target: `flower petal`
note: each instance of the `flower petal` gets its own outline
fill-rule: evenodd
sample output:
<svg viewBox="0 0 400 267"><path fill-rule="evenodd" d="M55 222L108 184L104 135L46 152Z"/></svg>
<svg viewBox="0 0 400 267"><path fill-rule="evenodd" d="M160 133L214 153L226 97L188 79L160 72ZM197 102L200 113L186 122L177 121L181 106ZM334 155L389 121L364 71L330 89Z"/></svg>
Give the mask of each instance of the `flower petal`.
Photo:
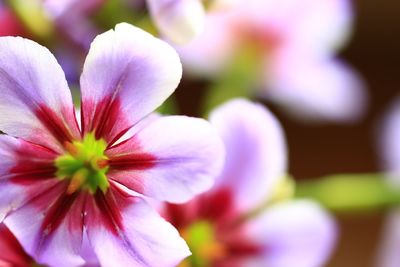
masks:
<svg viewBox="0 0 400 267"><path fill-rule="evenodd" d="M287 163L287 150L283 131L278 121L267 109L262 106L243 99L235 99L221 106L212 112L210 120L222 137L226 148L226 160L224 170L217 182L216 189L223 188L231 188L236 201L237 206L242 209L254 208L267 198L277 184L286 173Z"/></svg>
<svg viewBox="0 0 400 267"><path fill-rule="evenodd" d="M46 48L32 41L18 37L0 37L0 46L0 86L0 129L8 134L59 150L62 143L79 137L79 130L76 122L71 95L63 72L53 56Z"/></svg>
<svg viewBox="0 0 400 267"><path fill-rule="evenodd" d="M53 162L56 155L52 150L25 141L21 139L17 139L6 135L0 135L0 158L2 159L0 163L0 222L10 212L19 207L31 199L44 192L53 186L58 182L54 177L55 169Z"/></svg>
<svg viewBox="0 0 400 267"><path fill-rule="evenodd" d="M205 12L203 5L200 0L147 0L152 17L152 18L159 29L167 38L176 43L181 44L186 43L199 34L202 30L204 26Z"/></svg>
<svg viewBox="0 0 400 267"><path fill-rule="evenodd" d="M222 73L229 62L238 44L237 36L230 26L231 22L231 14L226 12L220 11L222 12L213 12L207 15L203 31L189 43L181 46L177 46L177 50L182 60L185 70L189 70L190 73L197 75L204 75L212 77Z"/></svg>
<svg viewBox="0 0 400 267"><path fill-rule="evenodd" d="M111 30L96 37L92 44L85 62L81 79L83 132L95 131L96 137L103 138L109 143L113 143L135 124L163 103L166 98L175 90L181 78L182 70L178 55L168 44L154 37L142 30L126 23L116 25L115 30Z"/></svg>
<svg viewBox="0 0 400 267"><path fill-rule="evenodd" d="M300 267L318 267L324 265L331 253L335 242L337 229L332 217L323 210L315 203L308 201L297 201L277 204L264 212L264 213L253 219L248 224L249 235L255 241L264 245L264 255L257 259L251 259L248 266L252 266L289 267L293 266Z"/></svg>
<svg viewBox="0 0 400 267"><path fill-rule="evenodd" d="M323 1L315 0L283 0L279 1L271 0L251 0L251 4L247 2L243 2L238 7L242 12L242 16L238 17L239 22L247 22L248 27L252 27L260 33L263 31L272 31L276 33L285 41L284 45L289 44L306 48L317 54L330 54L337 48L342 45L349 35L351 28L353 15L350 1L346 0L327 0Z"/></svg>
<svg viewBox="0 0 400 267"><path fill-rule="evenodd" d="M384 231L383 241L379 250L378 259L378 263L374 266L385 267L397 267L400 261L399 247L400 241L400 210L396 210L391 213L387 219L385 226Z"/></svg>
<svg viewBox="0 0 400 267"><path fill-rule="evenodd" d="M211 187L215 178L221 170L223 158L223 144L214 129L205 120L178 116L169 116L153 120L130 139L108 150L107 155L110 159L110 166L109 177L135 191L157 199L173 202L185 202L196 194L203 192Z"/></svg>
<svg viewBox="0 0 400 267"><path fill-rule="evenodd" d="M383 164L385 168L391 175L396 182L400 185L400 137L400 98L398 98L393 104L390 109L383 122L382 128L382 132L380 138L380 146Z"/></svg>
<svg viewBox="0 0 400 267"><path fill-rule="evenodd" d="M141 267L145 266L158 267L170 267L175 266L184 258L191 254L185 242L179 235L176 229L163 219L142 200L136 197L126 197L114 192L115 202L119 206L118 211L110 210L109 217L118 216L118 220L110 219L111 225L98 223L104 220L104 206L109 205L113 206L115 204L107 203L110 199L102 204L89 204L93 208L88 208L87 224L86 223L89 240L97 256L101 266L124 266Z"/></svg>
<svg viewBox="0 0 400 267"><path fill-rule="evenodd" d="M1 253L0 258L0 266L4 267L8 267L17 266L26 267L31 266L31 258L26 254L21 246L14 236L4 224L0 224L0 249Z"/></svg>
<svg viewBox="0 0 400 267"><path fill-rule="evenodd" d="M266 97L275 101L283 105L292 115L306 119L313 120L329 120L334 121L351 122L361 118L365 111L367 102L367 96L362 79L351 69L341 62L333 59L319 59L302 51L297 51L292 51L283 53L265 70L270 73L269 78L265 82L266 90L262 93Z"/></svg>
<svg viewBox="0 0 400 267"><path fill-rule="evenodd" d="M79 255L82 239L83 220L82 215L83 196L74 196L65 194L67 184L60 183L49 191L33 199L27 204L20 208L14 211L6 217L4 223L16 237L27 252L39 263L54 266L79 266L85 262Z"/></svg>

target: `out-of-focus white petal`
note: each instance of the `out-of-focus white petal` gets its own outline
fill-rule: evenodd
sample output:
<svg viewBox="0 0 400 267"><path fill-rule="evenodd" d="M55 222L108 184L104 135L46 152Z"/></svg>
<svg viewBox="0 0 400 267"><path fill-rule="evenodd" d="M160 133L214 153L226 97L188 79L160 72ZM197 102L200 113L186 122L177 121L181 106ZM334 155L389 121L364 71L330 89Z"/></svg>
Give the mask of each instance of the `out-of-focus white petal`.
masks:
<svg viewBox="0 0 400 267"><path fill-rule="evenodd" d="M217 182L215 188L228 188L232 189L236 204L240 209L247 210L255 207L268 199L276 186L286 173L287 163L287 151L285 139L282 128L278 121L267 109L262 106L243 99L237 99L226 103L216 109L211 113L210 120L220 134L225 144L226 150L226 158L224 170Z"/></svg>
<svg viewBox="0 0 400 267"><path fill-rule="evenodd" d="M302 51L291 51L277 55L270 61L266 63L265 89L262 93L262 95L283 105L283 107L292 114L296 116L311 120L324 120L350 122L360 119L365 112L368 98L363 81L355 71L343 63L337 60L329 58L317 58Z"/></svg>
<svg viewBox="0 0 400 267"><path fill-rule="evenodd" d="M238 19L248 23L249 27L253 27L259 31L274 31L287 43L306 48L318 54L329 54L342 44L347 38L351 29L352 15L351 4L349 0L282 0L278 1L274 0L253 0L249 2L243 0L241 8L243 14L242 17L238 17Z"/></svg>
<svg viewBox="0 0 400 267"><path fill-rule="evenodd" d="M177 46L177 50L181 57L185 69L191 74L202 76L203 75L213 77L221 73L233 55L234 51L238 44L237 37L230 27L232 14L224 10L208 13L205 23L204 30L190 42L181 46Z"/></svg>
<svg viewBox="0 0 400 267"><path fill-rule="evenodd" d="M400 243L400 211L398 210L392 212L387 219L384 230L383 241L380 248L378 257L376 267L398 267L400 262L400 255L399 251Z"/></svg>
<svg viewBox="0 0 400 267"><path fill-rule="evenodd" d="M318 267L323 266L331 254L336 240L337 230L335 223L332 217L318 205L310 201L295 201L291 202L284 202L273 206L260 215L248 222L248 233L254 241L260 244L264 247L264 252L262 256L252 259L244 266L253 267L265 266L272 267Z"/></svg>
<svg viewBox="0 0 400 267"><path fill-rule="evenodd" d="M382 128L382 132L380 136L379 142L382 158L383 167L390 173L394 180L400 185L400 98L398 98L393 104L390 109L383 122Z"/></svg>
<svg viewBox="0 0 400 267"><path fill-rule="evenodd" d="M178 44L185 44L201 33L204 27L205 19L205 11L203 5L200 0L147 0L152 17L155 23L158 27L163 35L164 35L170 40Z"/></svg>

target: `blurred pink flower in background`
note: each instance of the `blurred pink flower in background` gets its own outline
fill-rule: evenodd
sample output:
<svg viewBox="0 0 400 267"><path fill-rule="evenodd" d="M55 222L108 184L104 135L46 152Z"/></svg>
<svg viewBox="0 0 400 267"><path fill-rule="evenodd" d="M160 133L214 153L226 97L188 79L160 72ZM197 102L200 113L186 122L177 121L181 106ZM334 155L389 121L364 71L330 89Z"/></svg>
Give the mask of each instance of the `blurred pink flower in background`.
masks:
<svg viewBox="0 0 400 267"><path fill-rule="evenodd" d="M274 197L286 174L287 154L285 140L280 124L272 114L262 106L245 100L237 99L224 104L212 112L210 120L224 139L226 150L226 161L224 170L211 190L182 205L168 204L163 207L163 215L178 229L189 245L193 255L180 265L201 267L205 266L224 267L256 266L281 267L314 267L321 266L326 262L332 251L336 238L336 226L333 218L316 203L305 200L274 202Z"/></svg>
<svg viewBox="0 0 400 267"><path fill-rule="evenodd" d="M359 118L364 112L367 97L363 87L363 82L355 72L343 62L335 58L335 53L346 41L351 30L353 16L350 0L251 0L249 1L232 1L230 8L217 8L207 13L205 29L202 34L189 44L178 48L186 69L198 75L205 75L214 78L225 71L236 55L253 50L257 53L254 65L258 66L258 84L261 89L258 94L279 103L294 115L316 120L322 119L337 121L352 121Z"/></svg>
<svg viewBox="0 0 400 267"><path fill-rule="evenodd" d="M24 27L15 14L6 6L0 2L0 36L17 36L24 35L25 33Z"/></svg>
<svg viewBox="0 0 400 267"><path fill-rule="evenodd" d="M57 29L62 31L69 39L86 50L94 38L100 31L89 18L89 15L99 9L107 0L87 0L83 1L77 0L40 0L39 2L46 14L56 25Z"/></svg>
<svg viewBox="0 0 400 267"><path fill-rule="evenodd" d="M379 143L383 166L387 174L389 181L392 185L392 186L400 188L400 97L393 104L383 120L382 131L380 136ZM383 242L381 247L377 265L379 267L398 267L400 262L400 210L395 210L387 217L386 226L384 232Z"/></svg>
<svg viewBox="0 0 400 267"><path fill-rule="evenodd" d="M172 42L179 44L185 44L195 37L200 34L204 27L205 19L205 10L201 0L147 0L150 13L153 21L158 28L162 35Z"/></svg>
<svg viewBox="0 0 400 267"><path fill-rule="evenodd" d="M0 135L0 177L0 219L15 236L27 253L40 263L59 267L79 266L96 258L102 266L174 266L191 253L174 227L161 218L146 202L146 198L181 203L210 188L222 166L223 156L223 144L214 129L205 120L180 116L150 118L146 117L173 93L181 78L182 70L178 55L168 44L133 26L123 23L97 37L93 42L85 62L80 82L82 103L81 112L81 123L77 122L69 88L61 68L48 50L32 41L18 37L0 37L0 92L0 129L8 135ZM92 253L86 254L88 243Z"/></svg>

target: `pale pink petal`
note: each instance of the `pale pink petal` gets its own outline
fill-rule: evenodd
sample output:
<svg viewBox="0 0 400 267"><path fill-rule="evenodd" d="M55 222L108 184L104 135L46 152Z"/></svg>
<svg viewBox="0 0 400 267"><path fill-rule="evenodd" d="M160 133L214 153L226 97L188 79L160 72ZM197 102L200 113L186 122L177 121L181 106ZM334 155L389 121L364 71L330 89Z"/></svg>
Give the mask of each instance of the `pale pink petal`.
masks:
<svg viewBox="0 0 400 267"><path fill-rule="evenodd" d="M342 45L347 38L351 29L352 17L351 2L348 0L282 0L278 1L272 0L253 0L249 2L243 2L238 8L242 15L238 17L238 22L247 23L248 27L258 31L260 35L263 33L273 32L279 36L283 42L279 45L289 45L300 46L318 54L332 53L338 46Z"/></svg>
<svg viewBox="0 0 400 267"><path fill-rule="evenodd" d="M287 149L284 134L280 124L276 118L267 109L262 106L243 99L236 99L222 105L211 113L210 121L222 137L226 148L226 160L224 170L217 182L214 188L218 189L223 188L230 188L236 201L236 205L241 209L245 209L253 208L265 201L270 196L278 182L283 178L286 173L287 163Z"/></svg>
<svg viewBox="0 0 400 267"><path fill-rule="evenodd" d="M276 204L257 217L248 222L248 234L254 241L264 247L264 254L258 258L250 259L246 266L252 266L257 267L261 266L278 267L319 267L325 264L332 252L336 239L337 230L333 218L325 211L315 203L308 201L295 201Z"/></svg>
<svg viewBox="0 0 400 267"><path fill-rule="evenodd" d="M376 266L381 267L397 267L400 261L400 255L399 251L400 243L400 213L398 210L392 212L387 219L384 230L383 241L379 250L379 252Z"/></svg>
<svg viewBox="0 0 400 267"><path fill-rule="evenodd" d="M98 201L96 205L88 203L93 208L88 208L87 221L86 223L89 240L96 254L101 265L106 267L119 266L144 267L144 266L159 267L171 267L175 266L184 258L191 254L185 242L179 235L176 229L162 218L145 203L138 198L119 195L118 193L114 192L114 201L119 207L118 211L107 209ZM113 207L112 201L108 198L107 207ZM98 222L105 221L107 215L110 221L106 224L102 224Z"/></svg>
<svg viewBox="0 0 400 267"><path fill-rule="evenodd" d="M177 46L177 50L182 60L185 70L188 70L191 74L208 76L213 77L221 73L229 62L237 47L238 43L237 37L231 26L231 18L232 14L222 10L208 13L205 23L204 30L190 42L181 46Z"/></svg>
<svg viewBox="0 0 400 267"><path fill-rule="evenodd" d="M82 265L84 261L79 254L81 246L82 238L83 220L82 207L84 199L84 195L65 195L67 183L60 183L43 194L33 199L27 204L17 209L8 215L4 222L6 225L16 237L24 248L38 263L63 267L78 266Z"/></svg>
<svg viewBox="0 0 400 267"><path fill-rule="evenodd" d="M393 104L390 109L383 122L381 135L379 141L383 165L386 171L388 171L395 180L400 184L400 98L398 98Z"/></svg>
<svg viewBox="0 0 400 267"><path fill-rule="evenodd" d="M328 58L317 58L303 51L291 50L278 55L269 62L266 63L265 76L265 89L261 94L266 97L281 104L285 109L293 115L302 118L312 120L324 120L350 122L360 119L365 112L368 98L363 81L355 71L340 61Z"/></svg>
<svg viewBox="0 0 400 267"><path fill-rule="evenodd" d="M180 81L182 70L179 57L172 47L142 30L126 23L116 25L115 30L111 30L96 37L92 44L85 62L81 80L82 102L82 125L84 133L94 131L98 138L102 137L111 143L117 140L136 123L155 109L174 91Z"/></svg>
<svg viewBox="0 0 400 267"><path fill-rule="evenodd" d="M46 48L32 41L18 37L0 37L0 44L0 86L0 129L8 134L59 150L62 143L79 137L78 127L75 118L71 95L63 72L53 56Z"/></svg>
<svg viewBox="0 0 400 267"><path fill-rule="evenodd" d="M172 202L183 202L188 200L196 194L203 192L211 187L222 166L224 150L221 140L209 123L203 120L181 116L169 116L159 118L150 123L130 139L110 149L106 153L110 160L110 166L109 177L135 191L160 200L166 200Z"/></svg>
<svg viewBox="0 0 400 267"><path fill-rule="evenodd" d="M205 11L201 0L147 0L151 15L153 20L163 35L173 42L180 44L186 43L195 37L203 30L205 19Z"/></svg>

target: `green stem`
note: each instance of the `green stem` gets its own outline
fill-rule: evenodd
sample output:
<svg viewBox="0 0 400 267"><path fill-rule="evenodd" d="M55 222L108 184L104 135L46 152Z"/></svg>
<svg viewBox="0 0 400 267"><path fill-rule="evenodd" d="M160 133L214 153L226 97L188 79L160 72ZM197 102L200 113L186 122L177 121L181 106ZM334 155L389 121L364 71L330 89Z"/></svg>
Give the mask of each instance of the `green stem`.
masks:
<svg viewBox="0 0 400 267"><path fill-rule="evenodd" d="M389 182L383 174L342 174L323 177L314 181L298 182L296 192L296 198L307 198L314 199L327 208L333 211L368 211L396 206L400 204L400 186L395 186Z"/></svg>

